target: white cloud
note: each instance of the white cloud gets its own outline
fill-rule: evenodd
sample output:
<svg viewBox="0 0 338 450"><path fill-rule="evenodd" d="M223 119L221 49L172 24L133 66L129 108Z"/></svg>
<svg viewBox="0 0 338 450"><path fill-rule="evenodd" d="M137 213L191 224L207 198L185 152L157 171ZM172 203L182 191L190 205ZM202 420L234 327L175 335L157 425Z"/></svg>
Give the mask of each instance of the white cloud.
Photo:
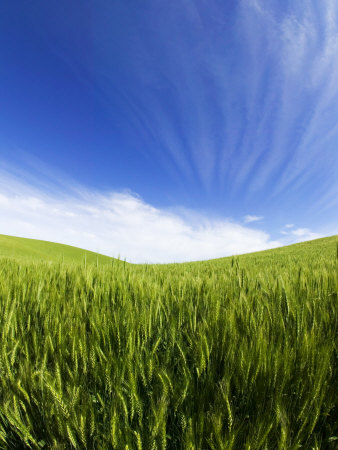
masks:
<svg viewBox="0 0 338 450"><path fill-rule="evenodd" d="M103 194L77 189L77 193L70 189L71 195L56 193L35 188L31 184L18 180L14 175L1 173L0 181L0 233L5 234L46 240L68 244L116 257L126 258L129 262L175 262L213 258L261 250L282 245L277 241L273 241L266 232L252 229L229 220L211 220L202 215L190 211L173 212L151 206L135 195L127 192Z"/></svg>
<svg viewBox="0 0 338 450"><path fill-rule="evenodd" d="M298 228L291 230L294 226L293 224L288 224L283 227L289 230L283 230L282 229L281 234L288 237L288 243L291 244L296 242L303 241L311 240L320 238L325 236L322 234L316 233L311 230L308 228Z"/></svg>
<svg viewBox="0 0 338 450"><path fill-rule="evenodd" d="M248 223L261 221L265 218L262 216L251 215L248 215L244 216L244 223Z"/></svg>
<svg viewBox="0 0 338 450"><path fill-rule="evenodd" d="M306 228L298 228L294 230L292 230L291 234L295 236L300 237L304 240L308 240L315 239L322 237L324 237L323 236L317 233L312 232L310 229Z"/></svg>

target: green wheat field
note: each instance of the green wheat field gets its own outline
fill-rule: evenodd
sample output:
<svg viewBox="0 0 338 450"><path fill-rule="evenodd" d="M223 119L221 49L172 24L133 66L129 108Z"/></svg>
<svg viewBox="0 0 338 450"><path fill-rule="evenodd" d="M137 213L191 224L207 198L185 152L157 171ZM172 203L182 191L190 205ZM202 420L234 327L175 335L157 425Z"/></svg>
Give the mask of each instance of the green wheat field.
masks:
<svg viewBox="0 0 338 450"><path fill-rule="evenodd" d="M135 265L71 247L38 241L0 236L0 448L5 449L183 449L338 449L338 393L337 346L338 236L247 255L194 263L159 265Z"/></svg>

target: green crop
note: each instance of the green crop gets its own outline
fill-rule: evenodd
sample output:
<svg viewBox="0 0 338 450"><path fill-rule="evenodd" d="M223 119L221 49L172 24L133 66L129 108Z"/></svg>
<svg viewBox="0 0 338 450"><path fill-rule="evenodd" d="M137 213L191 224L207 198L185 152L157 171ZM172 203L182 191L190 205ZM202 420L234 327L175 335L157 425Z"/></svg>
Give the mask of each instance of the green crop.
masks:
<svg viewBox="0 0 338 450"><path fill-rule="evenodd" d="M39 262L18 257L0 259L0 449L34 448L75 449L183 449L335 449L338 442L337 401L337 334L338 330L337 307L338 275L337 236L279 249L231 258L185 264L155 265L133 265L111 259L109 264L91 263Z"/></svg>

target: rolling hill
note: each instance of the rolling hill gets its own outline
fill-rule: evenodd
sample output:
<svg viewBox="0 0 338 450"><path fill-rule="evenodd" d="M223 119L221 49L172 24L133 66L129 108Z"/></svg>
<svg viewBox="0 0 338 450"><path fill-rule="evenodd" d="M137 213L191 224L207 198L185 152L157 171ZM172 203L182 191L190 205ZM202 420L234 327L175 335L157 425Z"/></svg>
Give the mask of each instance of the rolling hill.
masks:
<svg viewBox="0 0 338 450"><path fill-rule="evenodd" d="M338 290L337 236L240 256L181 264L112 264L113 259L69 246L0 235L0 449L158 449L175 450L198 449L222 450L265 449L336 449L338 428L337 300Z"/></svg>
<svg viewBox="0 0 338 450"><path fill-rule="evenodd" d="M0 258L12 258L30 261L41 262L39 261L52 262L79 263L84 263L85 259L87 264L96 264L97 262L101 265L111 264L112 258L107 256L75 247L46 241L3 235L0 235Z"/></svg>
<svg viewBox="0 0 338 450"><path fill-rule="evenodd" d="M72 246L40 240L31 239L4 235L0 235L0 258L12 258L38 262L55 262L76 263L84 263L85 259L88 264L110 264L114 258ZM288 258L293 256L306 257L319 257L319 256L331 258L337 256L338 235L304 242L282 247L251 253L240 255L237 258L243 262L262 262L275 256L279 259ZM215 267L232 258L232 256L205 261L198 261L184 264L208 264L213 263ZM168 264L164 264L161 266L168 266Z"/></svg>

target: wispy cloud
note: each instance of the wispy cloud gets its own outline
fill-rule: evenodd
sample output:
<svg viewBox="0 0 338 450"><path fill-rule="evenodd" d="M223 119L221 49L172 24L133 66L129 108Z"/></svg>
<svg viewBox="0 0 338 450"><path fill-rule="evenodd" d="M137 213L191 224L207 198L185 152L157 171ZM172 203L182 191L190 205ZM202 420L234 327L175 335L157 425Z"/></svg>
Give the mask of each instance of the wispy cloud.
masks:
<svg viewBox="0 0 338 450"><path fill-rule="evenodd" d="M146 23L150 33L155 33L164 55L162 69L166 70L167 78L155 77L157 88L150 91L146 103L135 93L136 102L151 133L166 150L184 176L197 179L207 189L223 187L231 198L244 197L266 198L291 196L296 199L302 198L303 204L319 200L327 194L327 189L321 189L321 182L328 183L330 192L337 192L338 164L333 155L338 134L335 117L338 113L338 89L336 81L338 74L338 3L328 0L323 0L319 9L314 1L307 1L301 9L293 2L279 6L274 2L259 0L241 0L234 9L221 8L211 1L205 8L201 2L192 7L189 1L181 10L177 21L177 10L168 9L168 22L176 29L169 41L166 26L159 30L152 24ZM170 105L159 94L161 89L170 95ZM147 47L144 51L145 62L152 61Z"/></svg>
<svg viewBox="0 0 338 450"><path fill-rule="evenodd" d="M68 194L46 192L9 174L2 173L0 184L0 233L64 243L99 252L116 257L119 255L131 262L176 262L213 258L265 249L280 246L281 242L273 241L266 232L252 229L227 219L212 220L200 214L186 211L182 214L151 206L134 194L126 192L101 194L83 189L67 190Z"/></svg>
<svg viewBox="0 0 338 450"><path fill-rule="evenodd" d="M271 195L282 196L293 194L302 197L305 202L326 197L330 191L332 197L337 190L338 180L338 167L337 158L333 161L334 150L337 137L336 117L338 112L338 90L336 81L338 74L338 4L330 0L322 2L320 9L314 1L306 2L300 10L295 2L277 8L276 4L259 0L253 1L245 0L241 2L243 15L246 19L245 38L254 56L252 72L259 71L262 81L266 70L270 70L270 75L266 80L265 102L257 110L263 118L273 105L269 116L270 126L267 121L264 126L266 139L259 142L260 150L256 145L251 154L256 155L255 161L259 161L258 155L264 156L258 164L250 166L250 170L256 172L254 179L247 170L245 176L255 180L251 183L252 193L271 185ZM268 42L263 62L259 56L263 51L262 35L266 36ZM258 38L250 40L246 39L253 33L258 33ZM250 89L257 89L256 85L250 82ZM257 133L250 138L257 141ZM269 98L272 89L274 96Z"/></svg>
<svg viewBox="0 0 338 450"><path fill-rule="evenodd" d="M243 219L244 223L258 222L263 220L264 218L263 216L249 215L245 215Z"/></svg>
<svg viewBox="0 0 338 450"><path fill-rule="evenodd" d="M223 203L264 202L271 208L280 200L289 201L289 208L308 210L309 205L334 208L338 201L338 160L336 156L338 100L338 3L333 0L324 0L320 3L310 0L300 5L296 2L272 2L264 0L241 0L237 2L211 2L184 1L179 8L172 1L160 7L153 1L143 11L122 2L112 2L92 19L91 57L79 62L81 75L96 81L92 88L115 120L112 126L118 124L131 141L131 146L161 167L175 181L183 183L190 194L198 188L211 194L208 200L218 194ZM116 17L127 26L111 27ZM76 67L75 55L70 66Z"/></svg>
<svg viewBox="0 0 338 450"><path fill-rule="evenodd" d="M300 228L293 230L291 233L292 235L303 238L305 240L314 239L318 238L323 237L323 236L317 233L312 232L310 229L306 228Z"/></svg>
<svg viewBox="0 0 338 450"><path fill-rule="evenodd" d="M288 238L288 242L290 243L294 243L300 241L298 240L304 241L316 239L323 237L324 237L324 235L319 233L313 232L311 229L307 228L300 228L290 229L294 227L294 225L290 224L289 224L284 227L285 229L281 231L281 234Z"/></svg>

